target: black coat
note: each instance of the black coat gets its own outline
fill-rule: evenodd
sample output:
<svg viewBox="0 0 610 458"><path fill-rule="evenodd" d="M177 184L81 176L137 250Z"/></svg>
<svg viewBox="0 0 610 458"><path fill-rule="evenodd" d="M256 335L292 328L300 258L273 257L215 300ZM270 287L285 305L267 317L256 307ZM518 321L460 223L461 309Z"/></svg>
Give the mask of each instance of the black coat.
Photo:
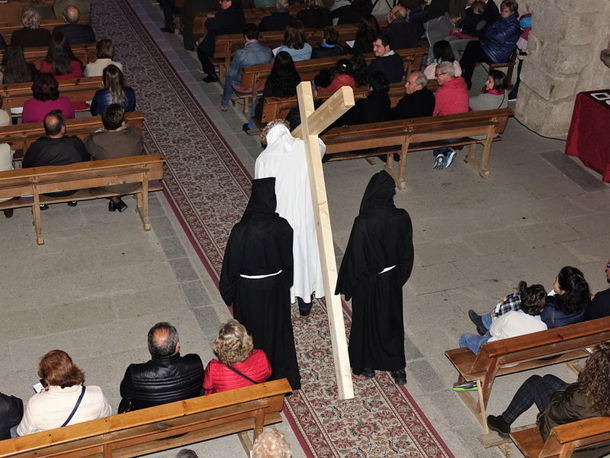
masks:
<svg viewBox="0 0 610 458"><path fill-rule="evenodd" d="M420 117L432 116L435 104L435 98L433 93L426 88L424 88L411 94L405 95L392 110L392 119L406 119Z"/></svg>
<svg viewBox="0 0 610 458"><path fill-rule="evenodd" d="M389 83L394 83L402 81L404 73L403 61L400 55L394 54L382 57L376 57L367 67L366 73L370 76L378 72L382 73L387 78Z"/></svg>
<svg viewBox="0 0 610 458"><path fill-rule="evenodd" d="M324 47L320 46L313 49L312 52L311 58L333 57L343 55L345 54L345 49L338 44L333 47Z"/></svg>
<svg viewBox="0 0 610 458"><path fill-rule="evenodd" d="M351 125L379 122L387 121L391 119L391 104L387 93L383 92L371 92L366 98L358 100L353 108L348 113L346 124Z"/></svg>
<svg viewBox="0 0 610 458"><path fill-rule="evenodd" d="M338 18L337 25L348 24L354 24L359 23L360 19L370 14L371 10L367 8L360 9L351 5L347 5L339 8L331 12L331 18Z"/></svg>
<svg viewBox="0 0 610 458"><path fill-rule="evenodd" d="M42 137L36 140L28 149L25 155L21 167L26 168L43 166L66 165L83 161L88 161L90 156L83 142L75 136L65 136L64 137L55 139L47 137Z"/></svg>
<svg viewBox="0 0 610 458"><path fill-rule="evenodd" d="M297 13L297 19L303 21L305 27L312 28L321 29L327 26L332 25L332 20L330 11L325 8L316 7L318 8L310 8L302 10Z"/></svg>
<svg viewBox="0 0 610 458"><path fill-rule="evenodd" d="M10 396L0 393L0 440L9 439L10 437L10 429L21 421L23 414L23 402L21 399L14 396Z"/></svg>
<svg viewBox="0 0 610 458"><path fill-rule="evenodd" d="M259 25L259 31L281 31L285 30L291 17L287 11L274 11L269 15L262 18Z"/></svg>
<svg viewBox="0 0 610 458"><path fill-rule="evenodd" d="M134 364L129 365L121 382L120 387L121 400L118 411L120 413L187 399L202 395L203 367L200 357L196 354L188 354L183 357L178 353L170 356L156 356L146 363Z"/></svg>
<svg viewBox="0 0 610 458"><path fill-rule="evenodd" d="M387 26L384 30L390 38L390 44L392 49L396 49L413 48L418 46L418 33L416 25L406 22L398 22L394 21Z"/></svg>
<svg viewBox="0 0 610 458"><path fill-rule="evenodd" d="M202 52L207 55L212 56L214 52L215 41L216 35L232 34L243 33L245 22L244 14L242 9L231 7L230 8L216 12L214 17L206 20L205 27L207 34L199 46Z"/></svg>
<svg viewBox="0 0 610 458"><path fill-rule="evenodd" d="M39 47L48 46L51 40L51 34L49 30L43 28L33 29L22 28L13 32L11 36L11 45L20 45L23 47Z"/></svg>
<svg viewBox="0 0 610 458"><path fill-rule="evenodd" d="M85 43L96 43L96 38L93 29L90 25L86 24L64 24L66 25L56 26L54 30L62 32L68 41L71 45Z"/></svg>

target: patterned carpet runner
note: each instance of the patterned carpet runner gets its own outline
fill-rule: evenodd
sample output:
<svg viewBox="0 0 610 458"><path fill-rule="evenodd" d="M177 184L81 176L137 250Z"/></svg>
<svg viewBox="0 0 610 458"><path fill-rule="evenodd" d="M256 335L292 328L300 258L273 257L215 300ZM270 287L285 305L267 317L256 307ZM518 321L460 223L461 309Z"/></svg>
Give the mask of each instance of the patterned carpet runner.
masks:
<svg viewBox="0 0 610 458"><path fill-rule="evenodd" d="M99 38L110 37L119 51L118 58L125 66L127 83L136 90L138 107L145 115L145 138L148 151L165 153L167 158L166 195L211 277L217 282L224 249L231 227L241 216L247 202L251 179L247 172L140 21L127 0L94 0L94 27ZM354 377L355 400L337 401L330 337L324 303L317 302L310 316L305 318L292 314L303 388L288 399L285 413L306 454L317 457L405 456L420 457L449 457L453 456L405 388L396 386L387 373L379 373L374 380ZM345 312L346 323L349 329L350 317L347 308Z"/></svg>

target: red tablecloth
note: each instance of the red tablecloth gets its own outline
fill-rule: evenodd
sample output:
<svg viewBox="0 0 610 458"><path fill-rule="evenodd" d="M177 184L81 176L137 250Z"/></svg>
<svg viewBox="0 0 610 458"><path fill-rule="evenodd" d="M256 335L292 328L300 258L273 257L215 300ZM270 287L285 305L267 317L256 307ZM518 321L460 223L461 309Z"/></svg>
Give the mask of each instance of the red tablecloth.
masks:
<svg viewBox="0 0 610 458"><path fill-rule="evenodd" d="M566 146L565 153L569 155L579 157L584 164L601 174L603 181L610 182L610 105L603 101L597 100L589 94L596 93L610 93L610 89L584 92L579 93L576 98Z"/></svg>

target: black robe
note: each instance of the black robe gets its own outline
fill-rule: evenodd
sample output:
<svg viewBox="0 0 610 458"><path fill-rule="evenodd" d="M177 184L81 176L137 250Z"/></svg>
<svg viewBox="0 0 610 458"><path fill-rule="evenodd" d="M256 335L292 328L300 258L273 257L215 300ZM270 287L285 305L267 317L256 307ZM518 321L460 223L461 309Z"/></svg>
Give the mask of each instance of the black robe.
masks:
<svg viewBox="0 0 610 458"><path fill-rule="evenodd" d="M394 180L387 172L383 171L374 175L367 186L358 215L355 220L338 276L336 294L344 294L346 300L352 299L353 318L349 342L350 361L353 372L357 375L365 368L388 371L405 369L402 287L410 276L413 264L412 226L410 216L405 210L395 208L393 201L395 190ZM384 273L380 272L392 266L396 266Z"/></svg>
<svg viewBox="0 0 610 458"><path fill-rule="evenodd" d="M240 222L233 227L226 247L220 280L220 292L226 304L233 307L234 317L244 325L253 338L254 347L265 351L273 370L270 380L287 377L293 389L300 389L300 376L297 361L290 312L290 289L293 277L293 256L292 252L293 232L288 222L276 213L275 177L253 180L252 191L248 205ZM281 271L280 274L258 279L243 278L243 275L251 276L272 274Z"/></svg>

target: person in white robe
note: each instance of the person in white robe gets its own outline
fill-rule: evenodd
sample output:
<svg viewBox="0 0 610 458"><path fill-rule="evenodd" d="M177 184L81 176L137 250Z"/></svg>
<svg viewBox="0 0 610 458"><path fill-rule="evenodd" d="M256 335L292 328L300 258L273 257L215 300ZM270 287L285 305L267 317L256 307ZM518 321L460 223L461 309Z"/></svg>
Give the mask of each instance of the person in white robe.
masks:
<svg viewBox="0 0 610 458"><path fill-rule="evenodd" d="M276 177L275 190L277 198L277 213L288 221L293 229L294 281L291 290L291 302L298 301L300 314L305 317L310 314L313 298L320 298L324 296L323 280L316 233L316 229L304 141L292 136L285 120L274 120L269 123L264 132L267 146L256 159L255 168L255 178ZM320 140L320 149L323 155L326 147Z"/></svg>

